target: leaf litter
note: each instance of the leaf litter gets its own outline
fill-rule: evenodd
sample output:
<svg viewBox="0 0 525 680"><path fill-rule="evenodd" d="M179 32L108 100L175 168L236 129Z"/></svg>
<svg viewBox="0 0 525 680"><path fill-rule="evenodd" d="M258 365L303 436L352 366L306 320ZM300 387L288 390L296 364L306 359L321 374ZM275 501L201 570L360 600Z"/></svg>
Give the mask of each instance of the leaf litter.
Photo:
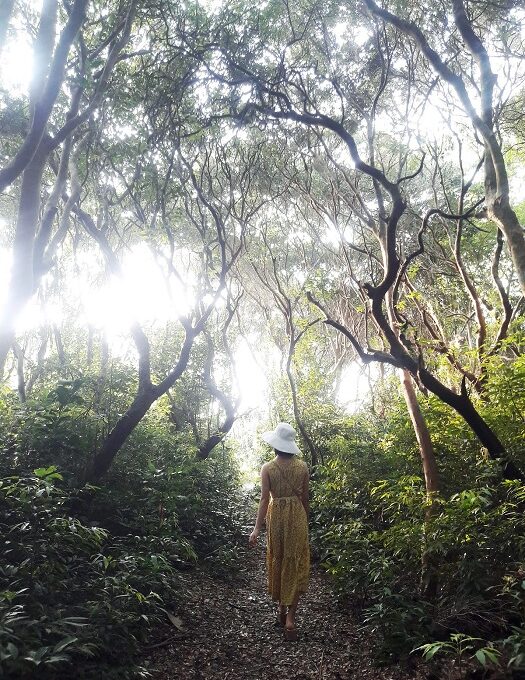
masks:
<svg viewBox="0 0 525 680"><path fill-rule="evenodd" d="M238 572L229 579L218 579L201 572L186 575L192 582L184 610L169 614L170 623L163 633L166 639L152 644L145 665L155 680L280 680L289 678L299 680L420 680L433 677L428 668L415 659L413 665L380 667L373 663L373 643L348 609L338 603L331 589L329 579L319 570L313 567L308 593L301 599L297 616L299 638L297 642L284 641L282 629L275 625L277 609L267 595L263 546L243 554L243 562Z"/></svg>

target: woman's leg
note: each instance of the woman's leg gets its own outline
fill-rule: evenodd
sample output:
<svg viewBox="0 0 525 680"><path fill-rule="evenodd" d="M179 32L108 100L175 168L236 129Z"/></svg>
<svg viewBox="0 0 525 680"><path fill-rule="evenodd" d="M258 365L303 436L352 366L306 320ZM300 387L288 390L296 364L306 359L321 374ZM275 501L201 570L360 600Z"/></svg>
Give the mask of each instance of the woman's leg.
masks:
<svg viewBox="0 0 525 680"><path fill-rule="evenodd" d="M290 630L295 628L295 617L297 609L298 603L301 593L296 592L292 604L288 606L288 609L286 617L286 628Z"/></svg>

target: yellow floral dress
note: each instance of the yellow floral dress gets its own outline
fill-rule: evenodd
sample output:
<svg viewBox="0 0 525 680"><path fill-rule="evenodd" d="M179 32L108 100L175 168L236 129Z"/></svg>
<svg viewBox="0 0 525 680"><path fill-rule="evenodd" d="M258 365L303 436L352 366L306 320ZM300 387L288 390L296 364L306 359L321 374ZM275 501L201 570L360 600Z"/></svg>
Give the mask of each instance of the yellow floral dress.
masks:
<svg viewBox="0 0 525 680"><path fill-rule="evenodd" d="M267 468L269 476L271 497L266 518L267 528L267 555L268 591L273 600L285 605L291 605L296 594L305 592L308 584L310 560L308 537L308 523L305 509L300 498L304 477L309 473L305 461L294 458L290 463L282 464L275 460L271 461Z"/></svg>

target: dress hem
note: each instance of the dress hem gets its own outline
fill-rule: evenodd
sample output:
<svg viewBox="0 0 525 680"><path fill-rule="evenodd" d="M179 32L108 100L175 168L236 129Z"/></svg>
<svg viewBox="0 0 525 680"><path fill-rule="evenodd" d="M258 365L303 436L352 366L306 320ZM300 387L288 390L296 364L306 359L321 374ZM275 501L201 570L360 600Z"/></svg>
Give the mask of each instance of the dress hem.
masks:
<svg viewBox="0 0 525 680"><path fill-rule="evenodd" d="M270 593L268 594L272 597L272 601L278 603L282 604L284 606L291 606L293 602L282 602L279 598L274 596ZM295 594L304 595L307 591L307 589L298 589Z"/></svg>

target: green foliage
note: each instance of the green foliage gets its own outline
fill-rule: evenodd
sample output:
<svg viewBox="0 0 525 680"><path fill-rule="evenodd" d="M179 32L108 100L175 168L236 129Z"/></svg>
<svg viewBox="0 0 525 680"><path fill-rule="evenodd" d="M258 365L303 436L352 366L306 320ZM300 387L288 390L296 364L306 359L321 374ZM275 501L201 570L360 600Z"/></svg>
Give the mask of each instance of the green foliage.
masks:
<svg viewBox="0 0 525 680"><path fill-rule="evenodd" d="M525 626L520 627L513 627L511 633L503 642L504 647L510 650L510 657L508 663L508 668L514 668L521 671L525 670Z"/></svg>
<svg viewBox="0 0 525 680"><path fill-rule="evenodd" d="M491 645L486 646L482 646L478 643L483 642L482 638L472 637L459 633L455 633L450 636L449 642L442 641L424 644L412 651L421 651L425 660L430 661L436 656L445 656L449 655L455 658L460 678L464 678L465 662L466 656L471 660L476 660L484 669L488 666L499 666L499 658L502 654L498 650Z"/></svg>
<svg viewBox="0 0 525 680"><path fill-rule="evenodd" d="M72 485L86 461L92 442L78 436L86 431L80 417L81 384L60 385L43 396L43 402L19 406L6 400L0 410L5 446L0 472L0 533L4 538L0 576L0 669L6 677L60 678L74 666L77 677L139 677L143 674L134 657L155 627L166 621L169 614L182 608L188 585L188 575L199 563L220 575L230 574L237 568L242 505L235 463L229 450L217 451L208 460L197 463L193 446L187 435L171 432L164 403L160 403L135 432L122 456L101 487ZM72 447L53 456L53 444L67 434ZM59 468L51 461L71 462L71 468ZM29 471L26 466L33 460L38 466Z"/></svg>
<svg viewBox="0 0 525 680"><path fill-rule="evenodd" d="M521 353L525 350L523 331L510 334L503 347L503 354L491 357L486 363L487 377L487 402L481 406L483 413L487 420L500 434L508 449L510 457L521 464L525 464L525 454L523 443L525 436L525 354ZM513 352L520 352L517 356Z"/></svg>
<svg viewBox="0 0 525 680"><path fill-rule="evenodd" d="M52 677L80 658L86 678L108 663L118 665L145 637L152 625L164 619L163 606L178 596L178 579L167 555L178 548L176 539L159 541L150 536L130 536L116 537L100 526L91 526L71 516L68 511L71 502L95 490L87 489L81 493L68 492L55 485L57 473L44 474L37 469L38 476L5 477L0 481L1 529L6 538L3 548L4 561L0 573L0 613L1 667L9 677L25 676L38 669L38 677Z"/></svg>
<svg viewBox="0 0 525 680"><path fill-rule="evenodd" d="M518 482L502 481L499 465L486 459L457 417L434 398L421 401L432 435L442 479L443 493L435 499L431 516L422 477L417 444L401 400L393 397L378 417L368 411L353 417L330 441L327 464L317 471L312 487L312 540L323 565L332 575L340 595L357 607L368 630L378 636L377 656L379 661L390 661L435 638L440 645L454 634L493 640L489 645L479 646L478 663L493 662L490 654L512 654L513 665L523 664L522 629L514 625L524 619L522 564L525 560L524 486ZM508 407L511 398L521 408L522 384L522 361L503 365L506 372L490 374L486 390L506 395L507 412L513 414L504 421L502 400L489 401L482 406L491 417L496 428L502 424L512 451L517 452L523 433L520 413ZM427 602L420 594L422 556L438 570L439 586L436 602ZM437 646L434 653L450 650Z"/></svg>

